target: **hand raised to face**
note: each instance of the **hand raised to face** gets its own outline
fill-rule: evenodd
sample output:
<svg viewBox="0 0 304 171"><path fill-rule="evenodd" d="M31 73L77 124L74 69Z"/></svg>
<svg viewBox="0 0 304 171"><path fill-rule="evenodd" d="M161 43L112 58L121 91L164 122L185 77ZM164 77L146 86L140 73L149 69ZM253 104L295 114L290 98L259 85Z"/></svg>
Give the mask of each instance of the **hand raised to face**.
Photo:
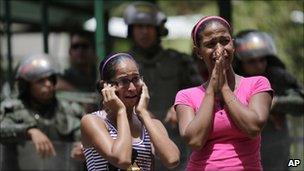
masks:
<svg viewBox="0 0 304 171"><path fill-rule="evenodd" d="M227 66L229 66L229 62L228 61L223 54L219 59L220 63L219 61L220 68L219 66L220 70L219 74L219 78L218 82L219 81L218 85L219 85L218 89L219 91L223 89L222 88L225 86L228 86L227 75L227 70L228 70Z"/></svg>
<svg viewBox="0 0 304 171"><path fill-rule="evenodd" d="M216 62L215 60L215 65L212 71L210 82L208 88L209 86L209 90L211 89L212 92L217 93L223 88L223 86L228 84L227 81L227 74L226 76L227 67L226 69L227 61L222 54L219 58L218 56Z"/></svg>
<svg viewBox="0 0 304 171"><path fill-rule="evenodd" d="M148 106L148 105L150 98L149 94L148 89L145 83L142 80L142 90L139 101L136 107L136 112L140 113L141 111L146 110L147 110Z"/></svg>
<svg viewBox="0 0 304 171"><path fill-rule="evenodd" d="M126 108L122 101L119 98L116 94L117 88L116 86L107 83L103 83L103 90L102 88L101 93L103 97L103 104L104 108L110 112L111 113L117 113L121 110L125 110Z"/></svg>

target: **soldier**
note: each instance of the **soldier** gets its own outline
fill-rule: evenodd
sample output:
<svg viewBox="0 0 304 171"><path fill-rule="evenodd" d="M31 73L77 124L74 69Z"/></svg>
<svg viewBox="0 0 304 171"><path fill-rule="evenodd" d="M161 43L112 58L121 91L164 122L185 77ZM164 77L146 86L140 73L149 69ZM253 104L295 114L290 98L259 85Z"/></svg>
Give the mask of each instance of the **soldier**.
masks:
<svg viewBox="0 0 304 171"><path fill-rule="evenodd" d="M84 112L81 106L76 103L56 98L55 87L57 81L55 68L48 55L44 54L36 54L22 60L18 68L16 76L18 91L18 99L12 99L1 104L0 137L0 141L3 146L3 156L0 169L7 170L80 170L82 163L70 159L70 154L74 157L84 157L81 152L80 137L80 120ZM77 146L73 147L77 142Z"/></svg>
<svg viewBox="0 0 304 171"><path fill-rule="evenodd" d="M97 59L95 53L93 41L93 37L90 33L83 31L78 31L76 32L72 32L70 36L70 40L71 44L69 51L70 59L69 57L70 67L64 71L63 75L59 77L58 83L56 86L56 90L75 91L94 92L96 83L96 65Z"/></svg>
<svg viewBox="0 0 304 171"><path fill-rule="evenodd" d="M161 37L166 36L168 32L164 25L166 21L166 17L163 12L161 12L157 6L148 2L142 2L138 1L128 5L124 12L124 20L128 27L128 37L132 42L133 45L130 52L137 62L139 64L140 70L149 89L150 95L151 95L150 110L155 114L157 118L164 121L168 111L168 116L166 120L171 123L174 127L169 127L166 125L170 136L182 151L181 162L180 167L175 170L184 169L187 159L187 153L186 146L182 144L179 134L177 126L176 114L172 106L174 102L175 95L180 89L197 85L201 83L201 79L191 57L171 49L164 49L161 45ZM156 170L166 170L166 167L156 166ZM160 164L160 162L156 162L156 165Z"/></svg>
<svg viewBox="0 0 304 171"><path fill-rule="evenodd" d="M286 114L290 114L294 116L298 116L303 115L303 106L304 102L303 95L303 90L292 75L286 71L285 66L277 56L275 45L271 37L266 33L255 30L245 30L238 33L235 41L237 58L235 62L235 68L237 73L247 76L259 75L263 75L268 78L275 93L270 115L268 122L262 133L262 146L261 151L262 163L264 170L288 170L287 166L288 164L290 145L290 139L287 125Z"/></svg>
<svg viewBox="0 0 304 171"><path fill-rule="evenodd" d="M82 104L85 109L87 113L97 110L98 106L99 105L95 103L98 101L98 94L95 92L96 88L96 82L97 78L96 71L96 65L97 59L95 53L93 36L91 33L83 31L75 31L70 34L70 39L71 45L69 51L70 59L69 57L70 67L65 70L63 74L59 76L58 82L55 88L60 91L59 96L62 96L73 101L77 101Z"/></svg>

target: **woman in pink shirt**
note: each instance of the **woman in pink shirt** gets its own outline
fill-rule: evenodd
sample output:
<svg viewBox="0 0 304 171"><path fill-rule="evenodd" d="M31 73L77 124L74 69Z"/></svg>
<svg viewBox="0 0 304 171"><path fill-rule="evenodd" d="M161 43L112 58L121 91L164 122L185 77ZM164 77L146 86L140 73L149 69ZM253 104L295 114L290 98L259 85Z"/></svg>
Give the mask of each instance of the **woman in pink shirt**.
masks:
<svg viewBox="0 0 304 171"><path fill-rule="evenodd" d="M194 44L194 49L200 59L204 61L207 67L209 74L209 79L200 86L186 89L179 91L176 96L175 105L179 122L180 133L186 142L193 150L188 162L187 171L218 170L236 171L239 170L262 170L260 159L260 134L266 122L268 117L272 99L272 90L269 82L265 77L259 76L246 78L235 74L231 65L235 50L231 33L232 31L228 22L222 18L217 16L208 16L201 19L194 27L192 31L192 37Z"/></svg>

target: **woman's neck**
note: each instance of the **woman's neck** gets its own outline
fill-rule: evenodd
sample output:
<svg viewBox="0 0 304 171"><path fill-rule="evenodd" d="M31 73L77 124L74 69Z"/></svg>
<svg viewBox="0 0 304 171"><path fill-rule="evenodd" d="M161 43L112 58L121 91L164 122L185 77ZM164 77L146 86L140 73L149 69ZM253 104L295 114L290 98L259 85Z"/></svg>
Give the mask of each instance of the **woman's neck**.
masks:
<svg viewBox="0 0 304 171"><path fill-rule="evenodd" d="M112 112L106 110L107 114L107 116L106 116L108 120L110 120L112 124L116 125L117 121L117 115L113 113L110 113ZM127 117L130 125L131 123L132 125L133 113L133 109L127 109Z"/></svg>
<svg viewBox="0 0 304 171"><path fill-rule="evenodd" d="M141 131L142 125L138 118L136 116L133 111L133 109L131 110L132 109L128 110L127 111L127 116L130 128L131 133L133 138L139 137L141 135ZM113 114L109 112L107 112L107 116L106 116L107 118L113 126L117 128L117 119L116 114Z"/></svg>

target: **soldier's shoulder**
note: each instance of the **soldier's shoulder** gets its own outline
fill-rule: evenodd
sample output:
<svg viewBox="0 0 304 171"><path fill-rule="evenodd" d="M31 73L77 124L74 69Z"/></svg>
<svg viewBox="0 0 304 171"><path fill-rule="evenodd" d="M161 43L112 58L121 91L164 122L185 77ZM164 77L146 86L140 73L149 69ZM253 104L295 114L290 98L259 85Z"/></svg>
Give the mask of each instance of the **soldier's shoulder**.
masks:
<svg viewBox="0 0 304 171"><path fill-rule="evenodd" d="M95 103L98 98L98 94L94 92L81 92L63 91L57 91L56 95L57 99L62 101L65 102L72 102L88 104L91 103Z"/></svg>
<svg viewBox="0 0 304 171"><path fill-rule="evenodd" d="M21 100L17 98L7 98L9 99L5 99L1 102L0 107L1 113L8 113L20 110L24 110L25 108L25 107Z"/></svg>
<svg viewBox="0 0 304 171"><path fill-rule="evenodd" d="M59 109L65 113L69 113L74 115L78 115L80 116L84 114L86 104L94 104L92 103L96 102L96 98L94 95L94 93L74 92L61 92L56 94L57 100L59 105Z"/></svg>
<svg viewBox="0 0 304 171"><path fill-rule="evenodd" d="M80 102L79 102L76 100L65 98L61 96L57 96L57 100L59 107L63 108L64 109L74 108L77 107L81 108L81 106Z"/></svg>
<svg viewBox="0 0 304 171"><path fill-rule="evenodd" d="M169 55L169 56L181 58L179 57L189 57L189 55L185 53L178 51L174 49L168 48L169 49L165 49L164 52L165 53Z"/></svg>
<svg viewBox="0 0 304 171"><path fill-rule="evenodd" d="M180 52L174 49L169 49L171 48L164 50L165 56L171 59L172 60L176 60L182 62L186 62L186 63L190 62L194 61L193 60L190 55L186 54L187 53Z"/></svg>
<svg viewBox="0 0 304 171"><path fill-rule="evenodd" d="M288 74L288 71L284 68L276 66L272 66L268 68L268 71L269 73L277 75L278 74L283 75L284 74Z"/></svg>
<svg viewBox="0 0 304 171"><path fill-rule="evenodd" d="M267 71L268 72L267 74L270 79L276 79L285 80L289 82L289 81L293 82L296 81L296 78L289 72L284 68L280 67L269 67Z"/></svg>

